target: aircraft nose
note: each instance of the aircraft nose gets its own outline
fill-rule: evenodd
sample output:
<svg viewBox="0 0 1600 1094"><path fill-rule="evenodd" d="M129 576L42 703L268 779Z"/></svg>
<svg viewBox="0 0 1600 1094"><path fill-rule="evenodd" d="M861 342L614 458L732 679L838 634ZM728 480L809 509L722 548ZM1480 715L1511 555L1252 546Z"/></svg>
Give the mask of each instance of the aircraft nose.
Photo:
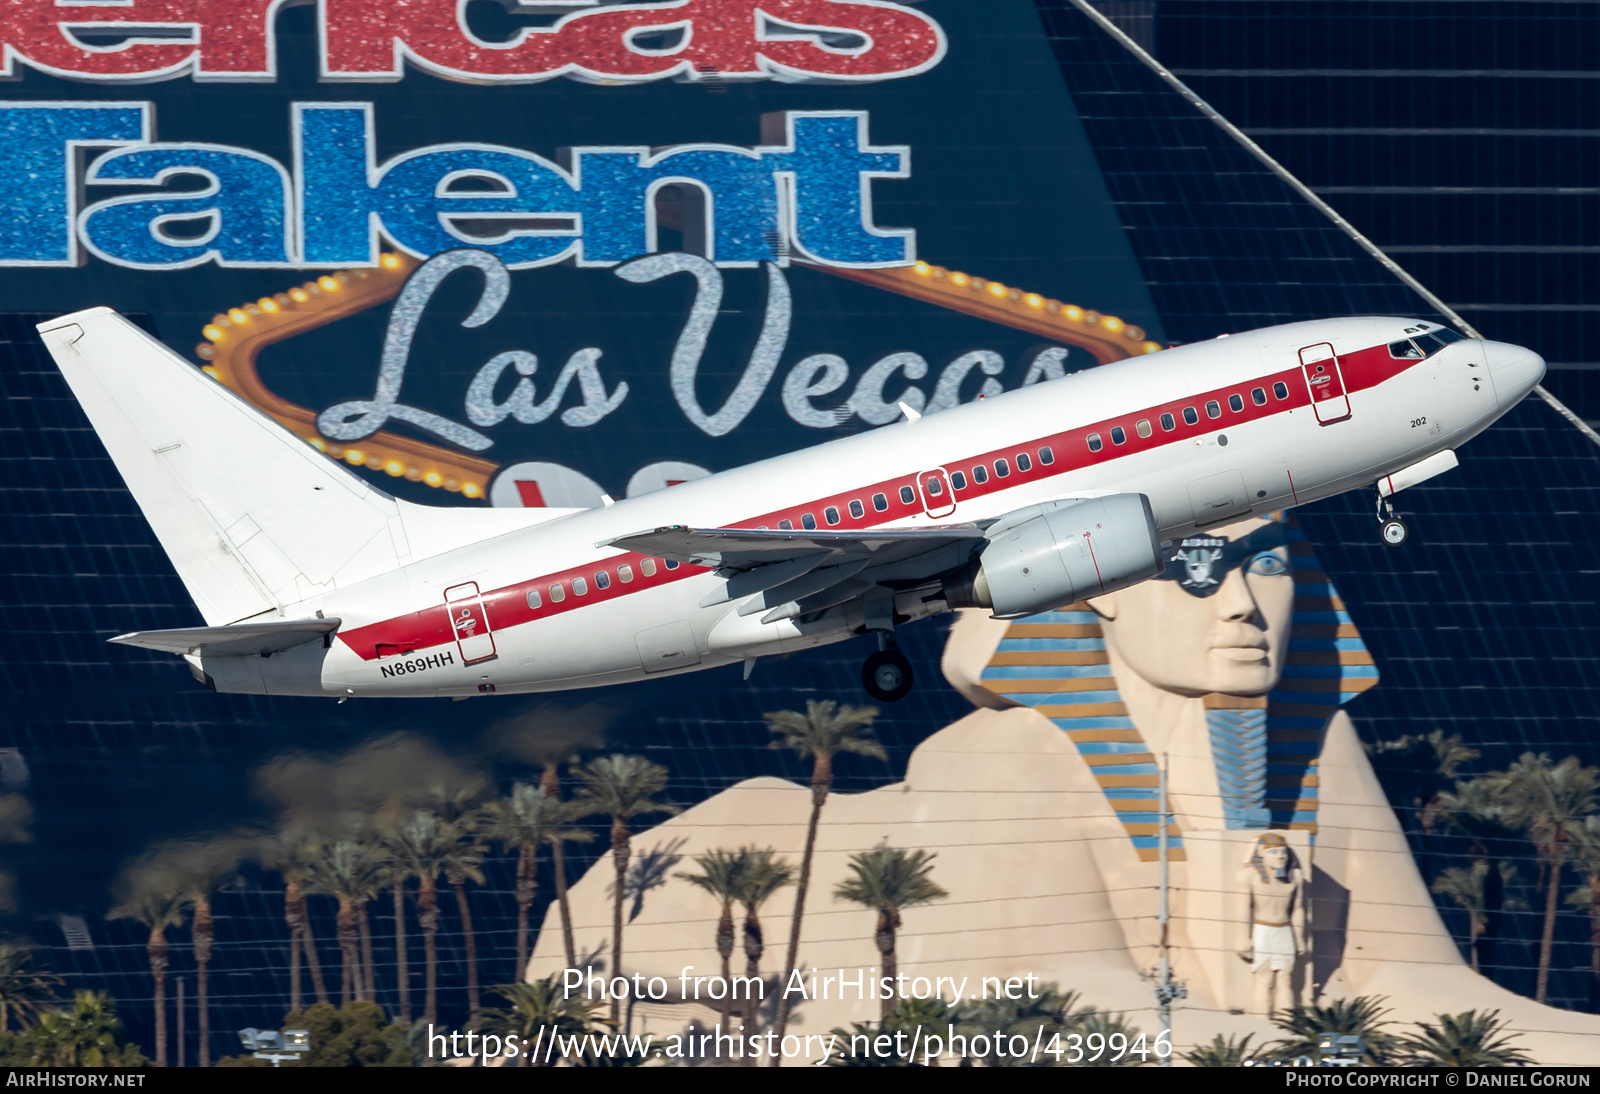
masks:
<svg viewBox="0 0 1600 1094"><path fill-rule="evenodd" d="M1546 369L1545 361L1540 355L1523 347L1505 343L1487 341L1482 345L1499 405L1507 409L1522 399L1543 379Z"/></svg>

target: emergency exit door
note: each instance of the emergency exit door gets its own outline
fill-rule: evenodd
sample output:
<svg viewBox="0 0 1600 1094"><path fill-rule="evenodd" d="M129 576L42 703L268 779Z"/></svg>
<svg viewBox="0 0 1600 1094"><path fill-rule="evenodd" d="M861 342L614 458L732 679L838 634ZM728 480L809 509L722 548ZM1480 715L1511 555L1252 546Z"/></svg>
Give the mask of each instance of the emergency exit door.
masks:
<svg viewBox="0 0 1600 1094"><path fill-rule="evenodd" d="M1313 411L1320 424L1330 424L1350 418L1351 410L1339 362L1331 344L1322 343L1302 348L1299 352L1300 361L1310 391Z"/></svg>
<svg viewBox="0 0 1600 1094"><path fill-rule="evenodd" d="M493 659L497 656L494 639L488 623L479 588L474 581L446 589L445 598L447 610L463 664L471 664Z"/></svg>

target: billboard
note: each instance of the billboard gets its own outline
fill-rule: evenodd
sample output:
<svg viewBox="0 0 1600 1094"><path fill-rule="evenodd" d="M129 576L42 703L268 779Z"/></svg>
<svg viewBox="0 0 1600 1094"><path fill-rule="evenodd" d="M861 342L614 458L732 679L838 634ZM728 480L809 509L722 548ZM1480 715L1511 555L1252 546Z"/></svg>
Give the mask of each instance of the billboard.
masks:
<svg viewBox="0 0 1600 1094"><path fill-rule="evenodd" d="M1161 328L1068 96L1025 7L815 2L778 5L700 3L408 5L395 20L364 4L195 3L83 8L22 4L5 27L7 68L40 93L1 104L6 236L0 243L0 285L13 311L59 312L99 303L148 317L158 335L298 434L406 497L435 504L592 505L897 419L900 403L928 411L1157 348Z"/></svg>

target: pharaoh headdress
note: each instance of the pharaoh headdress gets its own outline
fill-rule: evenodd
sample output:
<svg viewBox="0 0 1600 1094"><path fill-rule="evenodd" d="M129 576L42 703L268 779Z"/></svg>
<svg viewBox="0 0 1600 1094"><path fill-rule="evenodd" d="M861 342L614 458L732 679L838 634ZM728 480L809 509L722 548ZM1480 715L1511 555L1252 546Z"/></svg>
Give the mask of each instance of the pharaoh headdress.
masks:
<svg viewBox="0 0 1600 1094"><path fill-rule="evenodd" d="M1229 828L1306 829L1315 839L1318 805L1318 756L1326 724L1338 707L1378 683L1378 673L1353 621L1302 530L1290 519L1284 529L1296 593L1283 678L1269 694L1259 697L1206 695L1207 719ZM999 697L1036 709L1068 734L1094 775L1143 861L1157 858L1157 761L1128 714L1111 672L1099 616L1082 604L1013 622L980 678ZM1175 825L1168 830L1172 859L1184 858L1182 840Z"/></svg>

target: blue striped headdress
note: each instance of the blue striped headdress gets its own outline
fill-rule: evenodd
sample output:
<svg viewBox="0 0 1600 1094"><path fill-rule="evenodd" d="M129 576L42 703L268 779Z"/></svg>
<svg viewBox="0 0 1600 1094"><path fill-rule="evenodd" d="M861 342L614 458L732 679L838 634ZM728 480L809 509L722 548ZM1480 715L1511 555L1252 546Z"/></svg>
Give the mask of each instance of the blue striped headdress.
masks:
<svg viewBox="0 0 1600 1094"><path fill-rule="evenodd" d="M1318 801L1317 759L1325 726L1339 706L1379 682L1376 667L1343 603L1302 530L1290 519L1284 528L1296 592L1286 663L1278 687L1263 697L1207 695L1204 700L1228 828L1305 829L1315 838ZM1158 771L1154 757L1128 713L1111 672L1099 615L1080 604L1013 622L980 677L986 688L1000 698L1036 709L1068 734L1092 772L1143 861L1156 859ZM1168 832L1172 859L1184 858L1181 836L1174 825Z"/></svg>

